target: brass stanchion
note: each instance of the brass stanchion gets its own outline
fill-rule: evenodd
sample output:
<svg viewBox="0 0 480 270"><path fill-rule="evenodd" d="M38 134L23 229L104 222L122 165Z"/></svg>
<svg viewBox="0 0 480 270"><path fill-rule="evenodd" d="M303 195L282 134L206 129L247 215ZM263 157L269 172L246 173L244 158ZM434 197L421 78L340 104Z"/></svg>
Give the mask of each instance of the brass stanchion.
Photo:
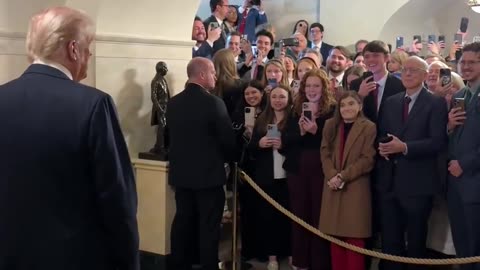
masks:
<svg viewBox="0 0 480 270"><path fill-rule="evenodd" d="M252 268L252 265L239 259L238 246L238 232L239 234L238 225L238 210L239 206L238 199L238 193L239 175L241 171L238 167L238 163L234 163L233 174L233 183L232 192L233 194L232 209L233 207L232 214L232 260L225 263L225 268L223 269L230 270L248 270Z"/></svg>

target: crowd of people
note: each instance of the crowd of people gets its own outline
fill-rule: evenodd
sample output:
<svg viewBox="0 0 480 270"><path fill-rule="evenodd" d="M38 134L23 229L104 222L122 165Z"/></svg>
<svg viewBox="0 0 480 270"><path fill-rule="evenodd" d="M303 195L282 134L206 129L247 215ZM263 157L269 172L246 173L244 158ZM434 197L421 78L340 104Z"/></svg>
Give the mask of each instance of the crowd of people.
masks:
<svg viewBox="0 0 480 270"><path fill-rule="evenodd" d="M227 149L234 151L223 157L225 162L237 162L268 195L302 219L323 232L360 247L373 248L375 238L380 240L382 251L389 254L420 258L430 257L429 248L448 255L463 257L480 255L480 220L475 214L480 201L480 125L476 122L480 116L480 43L455 42L445 51L446 43L431 41L425 47L415 39L410 47L391 48L385 41L360 39L355 45L355 53L351 53L345 46L327 44L324 40L325 29L322 24L298 20L289 38L278 38L273 25L269 23L261 1L246 0L241 7L229 5L227 0L210 0L212 15L203 21L196 17L191 36L197 42L192 51L193 60L190 65L201 62L203 66L194 77L208 76L206 65L211 61L216 82L201 86L224 103L225 109L217 112L228 114L235 142L222 143L227 148L209 149L218 154ZM292 269L332 270L365 269L370 263L364 256L323 240L290 221L255 193L249 185L243 184L239 188L241 232L241 254L243 260L257 259L265 261L269 270L279 270L279 260L286 257ZM379 269L426 269L422 266L382 261ZM453 239L455 249L446 249L444 244L431 244L430 238ZM444 218L445 224L429 223L432 210ZM440 235L431 237L436 226L445 226ZM461 269L480 269L479 264L469 264ZM188 80L187 89L199 84L197 80ZM185 257L176 257L173 249L173 257L185 264ZM200 263L206 266L207 258L200 256ZM215 221L218 226L221 218L217 212ZM204 154L204 146L199 146L198 152Z"/></svg>

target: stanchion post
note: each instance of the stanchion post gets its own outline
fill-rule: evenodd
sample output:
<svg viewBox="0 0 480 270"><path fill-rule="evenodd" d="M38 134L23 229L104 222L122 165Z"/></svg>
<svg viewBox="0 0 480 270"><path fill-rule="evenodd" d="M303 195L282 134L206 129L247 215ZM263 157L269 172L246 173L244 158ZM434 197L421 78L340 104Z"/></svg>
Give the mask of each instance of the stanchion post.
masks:
<svg viewBox="0 0 480 270"><path fill-rule="evenodd" d="M237 201L238 193L238 164L236 161L234 164L233 192L233 208L232 233L232 270L237 270L237 233L238 211L238 205Z"/></svg>

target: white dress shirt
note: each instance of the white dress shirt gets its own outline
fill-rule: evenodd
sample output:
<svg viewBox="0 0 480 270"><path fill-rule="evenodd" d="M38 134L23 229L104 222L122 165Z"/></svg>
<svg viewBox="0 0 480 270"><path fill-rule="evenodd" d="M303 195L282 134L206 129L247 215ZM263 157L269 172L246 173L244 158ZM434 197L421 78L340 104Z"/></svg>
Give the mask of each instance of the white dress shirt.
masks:
<svg viewBox="0 0 480 270"><path fill-rule="evenodd" d="M34 60L33 64L37 64L46 65L54 68L60 71L66 75L70 80L73 80L73 77L70 71L64 66L58 63L52 61L46 60L45 60L38 59Z"/></svg>

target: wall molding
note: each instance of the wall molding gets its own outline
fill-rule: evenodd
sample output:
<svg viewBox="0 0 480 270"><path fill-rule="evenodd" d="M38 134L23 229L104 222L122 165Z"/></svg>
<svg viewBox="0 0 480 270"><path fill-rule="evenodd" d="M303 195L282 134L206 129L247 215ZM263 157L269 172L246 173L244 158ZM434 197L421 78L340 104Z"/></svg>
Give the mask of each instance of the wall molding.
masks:
<svg viewBox="0 0 480 270"><path fill-rule="evenodd" d="M176 40L161 38L155 38L136 36L125 35L106 33L97 33L95 38L96 42L106 43L129 44L153 45L172 46L176 46L192 48L194 44L194 41L186 40ZM8 31L0 29L0 38L6 39L10 39L21 40L26 38L26 32L18 32Z"/></svg>

